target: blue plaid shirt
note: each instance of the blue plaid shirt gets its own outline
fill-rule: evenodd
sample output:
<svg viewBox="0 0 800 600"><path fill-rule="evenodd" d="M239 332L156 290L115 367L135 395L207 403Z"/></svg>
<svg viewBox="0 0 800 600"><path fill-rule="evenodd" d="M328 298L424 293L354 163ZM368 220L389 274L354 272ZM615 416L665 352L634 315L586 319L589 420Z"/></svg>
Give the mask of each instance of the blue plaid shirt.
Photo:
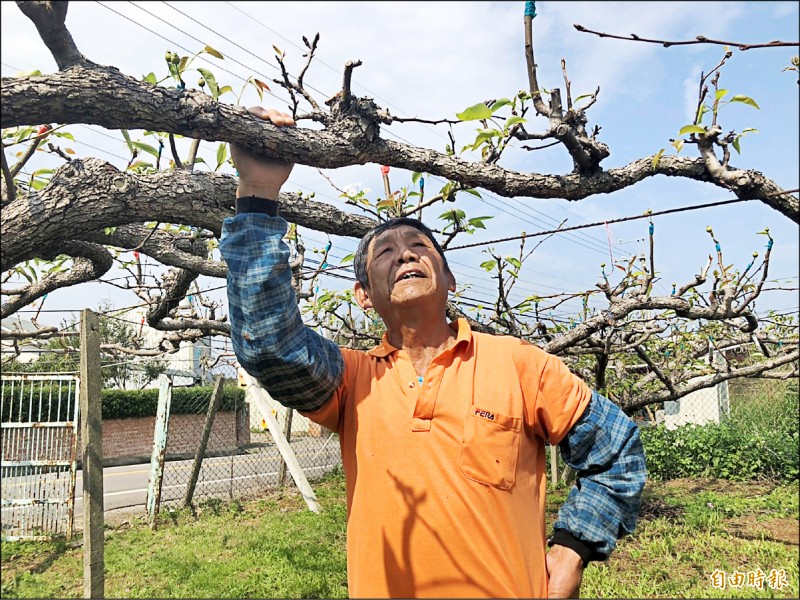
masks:
<svg viewBox="0 0 800 600"><path fill-rule="evenodd" d="M224 220L219 249L228 266L227 287L233 347L240 365L261 383L276 400L289 407L304 411L318 410L333 394L343 379L344 363L338 346L305 326L300 315L288 265L289 249L282 239L288 229L284 218L258 213L245 213ZM602 560L608 557L620 537L634 531L646 477L644 454L637 427L616 405L594 392L587 409L560 444L563 460L578 472L576 483L560 510L555 525L554 543L563 543L563 532L583 543L591 552L579 552L585 560Z"/></svg>

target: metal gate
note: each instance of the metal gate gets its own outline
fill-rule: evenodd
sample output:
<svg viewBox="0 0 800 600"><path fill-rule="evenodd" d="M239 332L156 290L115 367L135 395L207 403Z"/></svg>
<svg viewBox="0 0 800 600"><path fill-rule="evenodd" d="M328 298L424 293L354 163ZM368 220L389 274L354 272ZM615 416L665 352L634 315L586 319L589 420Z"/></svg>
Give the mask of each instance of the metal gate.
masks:
<svg viewBox="0 0 800 600"><path fill-rule="evenodd" d="M2 504L2 539L10 541L25 540L47 540L57 536L64 536L68 539L72 537L75 498L79 408L79 375L2 375L0 397L0 426L2 430L2 454L0 464L2 475L0 481Z"/></svg>

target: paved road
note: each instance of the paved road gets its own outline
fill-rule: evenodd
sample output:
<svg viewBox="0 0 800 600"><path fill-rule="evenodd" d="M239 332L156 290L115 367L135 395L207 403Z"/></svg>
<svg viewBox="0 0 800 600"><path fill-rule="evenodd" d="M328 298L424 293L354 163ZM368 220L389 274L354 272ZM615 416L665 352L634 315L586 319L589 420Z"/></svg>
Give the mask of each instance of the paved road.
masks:
<svg viewBox="0 0 800 600"><path fill-rule="evenodd" d="M212 497L225 499L251 497L276 488L278 484L281 460L278 450L274 445L266 445L251 449L248 454L220 457L209 457L204 460L195 490L194 499L195 504ZM149 463L104 468L104 506L107 516L117 514L144 514L150 471ZM340 463L339 443L337 439L304 437L292 441L292 446L308 477L313 478L322 474ZM163 505L182 505L192 468L193 460L179 461L170 461L165 464L161 498ZM82 473L79 469L76 482L75 527L81 530L83 516ZM12 494L14 482L4 478L3 486L4 494ZM287 481L291 482L291 475L287 472Z"/></svg>

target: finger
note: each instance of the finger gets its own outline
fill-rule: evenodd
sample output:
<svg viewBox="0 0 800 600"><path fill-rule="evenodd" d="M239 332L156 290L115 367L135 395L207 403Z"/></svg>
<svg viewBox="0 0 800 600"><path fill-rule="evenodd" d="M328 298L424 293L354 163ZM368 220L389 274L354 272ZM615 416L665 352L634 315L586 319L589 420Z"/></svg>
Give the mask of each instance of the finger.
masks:
<svg viewBox="0 0 800 600"><path fill-rule="evenodd" d="M284 113L274 109L267 109L267 118L274 124L278 126L291 126L295 125L295 122L291 115Z"/></svg>

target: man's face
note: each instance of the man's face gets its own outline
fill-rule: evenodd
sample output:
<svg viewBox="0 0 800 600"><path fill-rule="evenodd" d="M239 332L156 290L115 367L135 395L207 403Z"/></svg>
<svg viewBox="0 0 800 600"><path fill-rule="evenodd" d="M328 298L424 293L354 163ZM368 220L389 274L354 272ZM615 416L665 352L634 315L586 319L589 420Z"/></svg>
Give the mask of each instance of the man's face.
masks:
<svg viewBox="0 0 800 600"><path fill-rule="evenodd" d="M444 309L448 291L455 291L455 278L445 267L443 259L425 234L413 227L403 225L383 232L372 240L367 255L367 269L369 288L365 288L357 282L355 286L356 298L362 308L373 308L382 316L390 314L390 309L409 307L420 302L437 303Z"/></svg>

